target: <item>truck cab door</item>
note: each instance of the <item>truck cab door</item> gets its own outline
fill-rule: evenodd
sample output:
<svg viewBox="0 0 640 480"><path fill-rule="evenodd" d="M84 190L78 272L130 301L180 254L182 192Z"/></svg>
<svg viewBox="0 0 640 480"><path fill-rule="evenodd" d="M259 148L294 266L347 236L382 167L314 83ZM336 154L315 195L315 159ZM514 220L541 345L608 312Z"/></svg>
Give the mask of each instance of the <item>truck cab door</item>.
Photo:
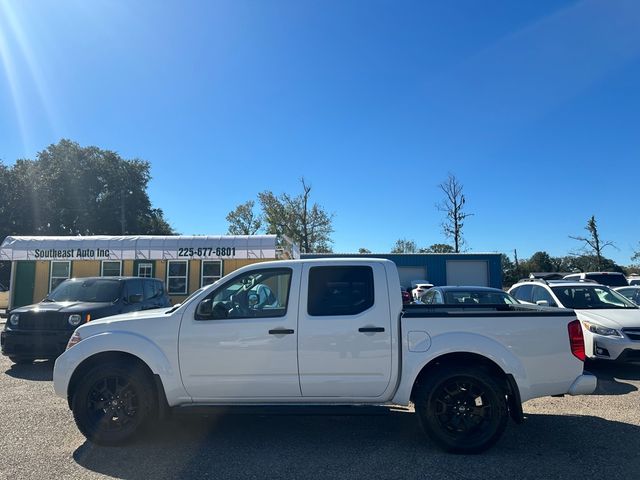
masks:
<svg viewBox="0 0 640 480"><path fill-rule="evenodd" d="M299 311L299 364L301 389L303 397L379 397L387 390L392 374L392 326L389 299L385 270L381 264L373 262L369 264L347 265L318 265L308 264L304 265Z"/></svg>
<svg viewBox="0 0 640 480"><path fill-rule="evenodd" d="M298 296L301 266L285 267L255 268L235 276L214 289L210 294L198 301L190 302L183 316L179 337L179 349L180 369L185 389L195 402L219 402L231 399L266 399L299 398L301 394L298 377L297 354L297 328Z"/></svg>

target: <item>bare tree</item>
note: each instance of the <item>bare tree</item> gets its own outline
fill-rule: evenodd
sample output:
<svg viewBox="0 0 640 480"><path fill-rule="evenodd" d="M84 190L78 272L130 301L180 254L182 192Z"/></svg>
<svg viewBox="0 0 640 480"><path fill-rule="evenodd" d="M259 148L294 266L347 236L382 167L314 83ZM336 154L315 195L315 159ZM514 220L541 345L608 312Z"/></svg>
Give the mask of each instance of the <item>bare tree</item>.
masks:
<svg viewBox="0 0 640 480"><path fill-rule="evenodd" d="M453 174L449 173L447 180L440 184L439 187L445 195L443 202L436 205L439 210L446 213L445 219L442 224L443 232L447 238L453 239L454 252L459 253L464 243L462 232L465 219L473 214L464 212L466 198L463 192L463 186Z"/></svg>
<svg viewBox="0 0 640 480"><path fill-rule="evenodd" d="M569 236L569 238L579 241L583 243L582 252L584 254L596 256L596 266L598 270L602 270L603 261L602 250L609 246L615 246L612 241L605 241L601 240L597 225L597 223L594 215L588 220L586 227L585 228L589 234L588 236Z"/></svg>
<svg viewBox="0 0 640 480"><path fill-rule="evenodd" d="M254 235L259 231L262 225L262 218L254 213L255 201L248 201L239 205L225 217L228 223L229 221L228 234L233 235Z"/></svg>

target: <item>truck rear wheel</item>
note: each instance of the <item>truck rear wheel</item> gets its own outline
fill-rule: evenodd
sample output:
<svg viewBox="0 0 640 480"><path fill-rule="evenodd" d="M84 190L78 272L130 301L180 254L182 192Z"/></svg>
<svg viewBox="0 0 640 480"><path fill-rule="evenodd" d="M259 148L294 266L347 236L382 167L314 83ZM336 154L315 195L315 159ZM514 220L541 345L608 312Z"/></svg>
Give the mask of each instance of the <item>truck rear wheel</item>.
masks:
<svg viewBox="0 0 640 480"><path fill-rule="evenodd" d="M432 441L445 450L454 453L480 453L495 444L505 430L508 419L508 407L504 389L496 379L484 369L460 366L451 366L438 369L429 374L416 392L415 407L425 432Z"/></svg>
<svg viewBox="0 0 640 480"><path fill-rule="evenodd" d="M126 362L113 362L94 366L77 383L77 387L72 398L72 409L75 421L82 434L93 443L108 446L119 445L133 438L157 412L157 404L154 398L152 381L149 375L140 365Z"/></svg>

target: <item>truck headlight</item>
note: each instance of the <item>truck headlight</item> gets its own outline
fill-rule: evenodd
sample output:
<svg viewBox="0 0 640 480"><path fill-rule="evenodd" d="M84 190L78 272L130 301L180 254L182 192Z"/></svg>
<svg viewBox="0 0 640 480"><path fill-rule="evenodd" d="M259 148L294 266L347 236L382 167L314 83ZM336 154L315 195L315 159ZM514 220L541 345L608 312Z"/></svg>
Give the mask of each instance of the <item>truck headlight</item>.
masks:
<svg viewBox="0 0 640 480"><path fill-rule="evenodd" d="M11 314L10 317L9 321L12 326L18 326L19 322L19 315L17 314Z"/></svg>
<svg viewBox="0 0 640 480"><path fill-rule="evenodd" d="M78 326L81 322L81 318L82 318L80 314L73 314L68 317L68 323L72 326Z"/></svg>
<svg viewBox="0 0 640 480"><path fill-rule="evenodd" d="M591 322L583 321L582 323L587 330L593 333L605 336L616 336L620 337L621 335L617 330L599 325Z"/></svg>

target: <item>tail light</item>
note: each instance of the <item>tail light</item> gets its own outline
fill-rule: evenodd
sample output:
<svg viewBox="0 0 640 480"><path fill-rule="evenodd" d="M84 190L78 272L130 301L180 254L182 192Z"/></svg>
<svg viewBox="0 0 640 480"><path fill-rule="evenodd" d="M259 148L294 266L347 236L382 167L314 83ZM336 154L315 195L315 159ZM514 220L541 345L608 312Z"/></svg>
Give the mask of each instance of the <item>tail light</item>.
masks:
<svg viewBox="0 0 640 480"><path fill-rule="evenodd" d="M571 350L572 354L580 360L584 362L586 357L585 352L585 347L583 333L581 325L578 320L574 320L568 324L568 331Z"/></svg>

